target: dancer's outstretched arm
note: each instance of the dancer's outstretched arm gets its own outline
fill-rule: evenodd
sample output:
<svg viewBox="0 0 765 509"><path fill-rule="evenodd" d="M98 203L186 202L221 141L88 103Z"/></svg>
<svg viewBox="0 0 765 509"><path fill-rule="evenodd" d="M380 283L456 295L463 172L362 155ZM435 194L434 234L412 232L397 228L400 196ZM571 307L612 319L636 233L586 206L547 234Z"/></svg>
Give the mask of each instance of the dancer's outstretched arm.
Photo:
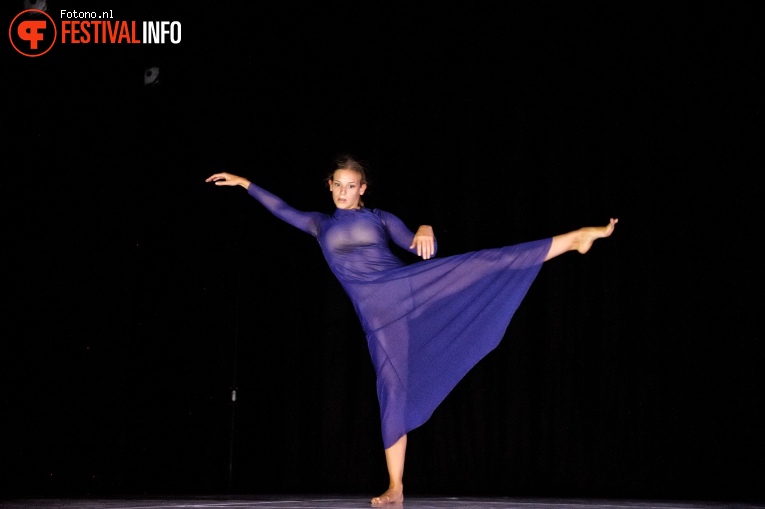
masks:
<svg viewBox="0 0 765 509"><path fill-rule="evenodd" d="M247 189L250 183L248 179L232 174L224 172L220 172L212 175L205 180L205 182L214 182L216 186L236 186L238 185L246 189Z"/></svg>
<svg viewBox="0 0 765 509"><path fill-rule="evenodd" d="M317 237L322 216L319 212L303 212L289 205L277 196L261 188L247 179L230 173L222 172L214 174L207 178L205 182L214 182L216 186L240 186L246 189L250 195L262 204L267 210L280 219L305 232Z"/></svg>

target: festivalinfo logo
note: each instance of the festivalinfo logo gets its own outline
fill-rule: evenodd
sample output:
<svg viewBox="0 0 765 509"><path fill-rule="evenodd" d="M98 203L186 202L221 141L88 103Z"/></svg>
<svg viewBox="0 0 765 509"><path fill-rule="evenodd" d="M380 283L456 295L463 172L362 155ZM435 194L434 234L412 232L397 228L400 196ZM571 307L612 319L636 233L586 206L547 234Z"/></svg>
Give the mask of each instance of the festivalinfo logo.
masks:
<svg viewBox="0 0 765 509"><path fill-rule="evenodd" d="M182 37L182 26L180 21L140 21L115 19L113 10L95 11L60 10L58 24L45 10L35 9L27 9L16 15L10 24L9 33L10 42L16 51L25 57L38 57L48 53L56 43L67 45L152 44L180 44Z"/></svg>

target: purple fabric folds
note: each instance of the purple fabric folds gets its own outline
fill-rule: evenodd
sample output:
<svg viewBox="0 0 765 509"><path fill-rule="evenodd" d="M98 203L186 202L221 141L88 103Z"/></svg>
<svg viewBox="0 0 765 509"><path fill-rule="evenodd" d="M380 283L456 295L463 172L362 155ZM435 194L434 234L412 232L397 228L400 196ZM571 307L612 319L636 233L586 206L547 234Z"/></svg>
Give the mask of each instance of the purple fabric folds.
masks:
<svg viewBox="0 0 765 509"><path fill-rule="evenodd" d="M414 235L395 215L376 209L335 210L332 215L295 210L278 197L251 183L247 192L279 218L313 236L318 240L327 263L351 299L366 335L370 354L376 372L384 448L390 447L403 435L426 422L436 408L471 368L499 344L511 319L538 273L551 244L550 238L516 245L415 262L406 264L391 251L390 241L408 252Z"/></svg>

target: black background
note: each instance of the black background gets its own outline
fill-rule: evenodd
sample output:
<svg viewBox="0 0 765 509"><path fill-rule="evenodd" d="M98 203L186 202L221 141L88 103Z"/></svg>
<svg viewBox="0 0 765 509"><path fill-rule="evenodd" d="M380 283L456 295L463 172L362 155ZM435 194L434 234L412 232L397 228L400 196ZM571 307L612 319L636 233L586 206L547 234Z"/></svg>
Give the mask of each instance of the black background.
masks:
<svg viewBox="0 0 765 509"><path fill-rule="evenodd" d="M49 11L113 9L116 19L181 21L183 41L177 45L57 45L41 58L22 57L8 43L2 55L4 83L3 245L2 434L3 489L6 495L51 496L242 493L377 493L387 484L371 362L353 308L326 266L313 239L270 216L240 188L215 188L203 180L217 170L245 175L302 210L329 210L331 200L322 183L336 155L349 151L370 165L368 204L396 213L409 225L434 224L441 256L539 238L619 217L616 233L585 256L568 254L545 265L500 345L470 373L424 426L410 433L406 480L408 494L764 500L765 471L762 228L762 31L755 12L740 7L616 2L407 3L234 3L205 6L182 2L120 2L61 5L49 1ZM2 10L8 23L24 6L7 1ZM157 65L159 82L145 86L144 72Z"/></svg>

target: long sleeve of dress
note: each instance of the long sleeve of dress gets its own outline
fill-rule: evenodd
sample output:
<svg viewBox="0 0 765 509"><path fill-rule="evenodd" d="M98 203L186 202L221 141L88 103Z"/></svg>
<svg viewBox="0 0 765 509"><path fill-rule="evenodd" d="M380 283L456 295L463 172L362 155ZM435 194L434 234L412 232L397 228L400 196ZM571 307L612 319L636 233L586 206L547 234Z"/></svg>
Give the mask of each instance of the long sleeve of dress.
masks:
<svg viewBox="0 0 765 509"><path fill-rule="evenodd" d="M293 226L318 238L320 223L323 216L320 212L306 212L300 211L289 205L280 198L251 182L247 189L249 195L253 197L275 216Z"/></svg>
<svg viewBox="0 0 765 509"><path fill-rule="evenodd" d="M410 248L413 239L415 235L403 222L403 221L393 214L383 211L379 211L379 215L383 224L391 239L394 243L403 249L415 254L417 251L416 247ZM434 238L434 257L437 252L437 242Z"/></svg>

